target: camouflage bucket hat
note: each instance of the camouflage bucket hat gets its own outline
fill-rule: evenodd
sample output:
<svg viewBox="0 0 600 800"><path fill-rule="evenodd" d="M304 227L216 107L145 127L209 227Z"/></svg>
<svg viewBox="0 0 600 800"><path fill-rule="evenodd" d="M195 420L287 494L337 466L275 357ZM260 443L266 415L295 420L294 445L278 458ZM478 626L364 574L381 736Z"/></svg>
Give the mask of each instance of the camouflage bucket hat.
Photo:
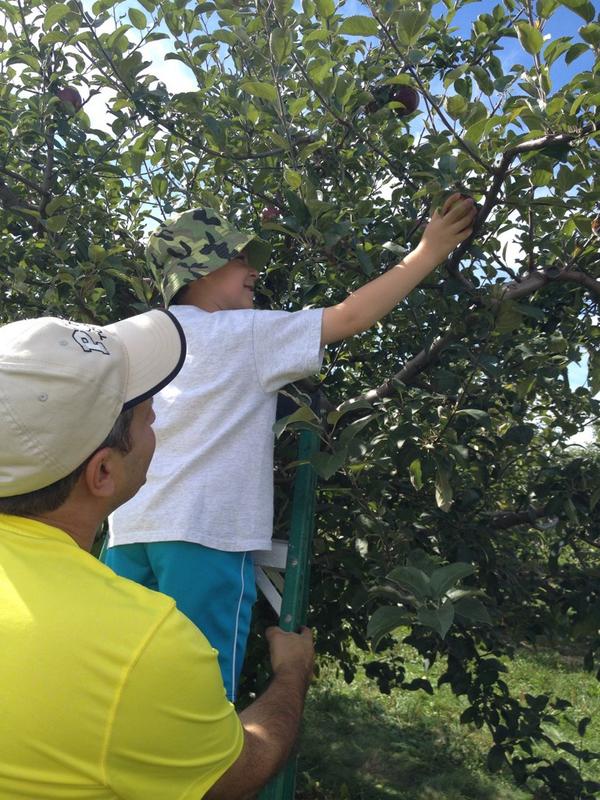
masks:
<svg viewBox="0 0 600 800"><path fill-rule="evenodd" d="M271 246L252 232L239 230L225 218L211 208L204 207L186 211L168 220L151 234L146 249L146 258L167 306L179 290L187 284L218 269L244 251L251 266L260 271L267 263L271 254Z"/></svg>

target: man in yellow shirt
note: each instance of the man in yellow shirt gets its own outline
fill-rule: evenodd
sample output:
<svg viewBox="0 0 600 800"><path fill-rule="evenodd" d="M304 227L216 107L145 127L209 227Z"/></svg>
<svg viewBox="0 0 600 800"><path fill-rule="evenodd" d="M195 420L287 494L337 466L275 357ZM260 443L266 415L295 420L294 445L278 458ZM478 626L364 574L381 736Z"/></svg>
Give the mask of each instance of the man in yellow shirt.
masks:
<svg viewBox="0 0 600 800"><path fill-rule="evenodd" d="M103 328L49 318L21 321L0 327L0 700L0 800L240 800L251 797L283 766L295 741L313 663L312 637L307 629L292 635L273 628L268 631L274 677L267 691L239 716L226 698L215 651L169 597L117 576L89 553L101 520L141 488L154 450L152 396L171 380L183 364L186 343L178 323L168 312L155 310Z"/></svg>

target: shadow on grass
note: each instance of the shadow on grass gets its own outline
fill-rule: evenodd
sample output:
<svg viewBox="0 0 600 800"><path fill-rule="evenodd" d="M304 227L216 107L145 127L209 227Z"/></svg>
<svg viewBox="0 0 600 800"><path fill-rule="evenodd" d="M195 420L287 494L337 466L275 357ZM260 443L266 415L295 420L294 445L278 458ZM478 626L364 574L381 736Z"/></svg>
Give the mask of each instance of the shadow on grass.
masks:
<svg viewBox="0 0 600 800"><path fill-rule="evenodd" d="M385 707L388 698L383 697L378 701L327 691L312 691L305 713L305 723L298 768L298 800L510 800L526 797L517 789L501 788L498 781L484 773L482 752L463 734L448 730L440 718L391 721Z"/></svg>

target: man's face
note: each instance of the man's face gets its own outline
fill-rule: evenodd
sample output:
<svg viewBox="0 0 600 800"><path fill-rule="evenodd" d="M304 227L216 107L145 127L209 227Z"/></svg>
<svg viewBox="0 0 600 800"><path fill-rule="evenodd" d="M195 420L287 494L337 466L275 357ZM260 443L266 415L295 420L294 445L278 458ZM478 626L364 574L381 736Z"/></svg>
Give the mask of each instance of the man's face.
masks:
<svg viewBox="0 0 600 800"><path fill-rule="evenodd" d="M223 266L201 279L205 296L209 297L218 310L250 309L254 307L254 288L258 275L257 270L250 266L244 253L238 257L228 262Z"/></svg>
<svg viewBox="0 0 600 800"><path fill-rule="evenodd" d="M152 425L155 419L151 398L135 406L130 429L130 435L131 447L130 451L122 456L122 489L119 493L119 505L125 502L136 494L146 480L146 474L154 452L156 440Z"/></svg>

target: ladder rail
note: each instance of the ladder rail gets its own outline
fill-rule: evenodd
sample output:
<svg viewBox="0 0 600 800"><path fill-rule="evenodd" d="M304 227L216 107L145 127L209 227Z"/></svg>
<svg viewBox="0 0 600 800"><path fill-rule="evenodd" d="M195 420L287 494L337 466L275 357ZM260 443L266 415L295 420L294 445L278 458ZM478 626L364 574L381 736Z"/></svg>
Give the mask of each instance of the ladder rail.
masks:
<svg viewBox="0 0 600 800"><path fill-rule="evenodd" d="M282 604L279 626L286 631L296 631L307 622L311 559L316 497L316 486L317 476L310 462L311 456L319 450L320 443L318 434L312 430L301 430L299 440L298 459L301 463L297 470L295 478L284 588L282 596ZM293 800L295 795L297 764L297 754L294 753L280 773L272 779L259 795L259 800Z"/></svg>

